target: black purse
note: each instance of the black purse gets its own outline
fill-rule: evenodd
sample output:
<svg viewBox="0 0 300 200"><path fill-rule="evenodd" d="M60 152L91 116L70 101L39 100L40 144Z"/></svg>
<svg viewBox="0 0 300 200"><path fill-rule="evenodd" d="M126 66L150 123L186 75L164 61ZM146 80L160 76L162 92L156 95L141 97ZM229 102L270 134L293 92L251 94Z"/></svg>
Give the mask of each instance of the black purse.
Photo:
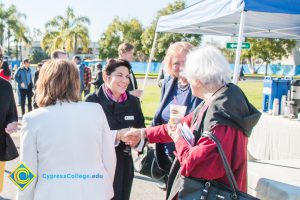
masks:
<svg viewBox="0 0 300 200"><path fill-rule="evenodd" d="M207 180L188 177L181 176L181 186L178 194L179 200L225 200L259 200L259 199L248 194L243 192L239 191L236 181L229 164L225 154L217 137L209 132L204 132L202 137L207 137L214 141L216 144L224 166L226 173L228 179L231 187L229 187L219 182L215 181L211 181Z"/></svg>
<svg viewBox="0 0 300 200"><path fill-rule="evenodd" d="M149 146L150 145L146 145L143 151L143 153L139 154L135 160L134 161L134 169L141 174L149 177L154 179L158 181L163 179L165 175L164 171L158 166L157 160L155 154L155 150L154 148Z"/></svg>
<svg viewBox="0 0 300 200"><path fill-rule="evenodd" d="M19 154L15 145L10 135L5 133L6 135L6 142L5 151L3 156L0 156L0 161L9 161L14 159L18 157L19 155Z"/></svg>

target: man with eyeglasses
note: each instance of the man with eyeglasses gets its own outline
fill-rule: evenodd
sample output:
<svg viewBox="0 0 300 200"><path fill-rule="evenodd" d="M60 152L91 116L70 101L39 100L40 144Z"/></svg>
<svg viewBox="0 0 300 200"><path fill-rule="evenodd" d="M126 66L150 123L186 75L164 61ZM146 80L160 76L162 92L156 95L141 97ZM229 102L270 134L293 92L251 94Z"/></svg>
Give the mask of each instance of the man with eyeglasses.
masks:
<svg viewBox="0 0 300 200"><path fill-rule="evenodd" d="M27 58L23 60L23 66L18 69L15 75L15 79L18 84L18 89L20 90L21 98L21 103L22 117L25 113L25 108L26 96L27 98L28 107L28 111L29 113L32 109L32 99L33 93L32 91L33 87L32 76L30 66L30 62Z"/></svg>

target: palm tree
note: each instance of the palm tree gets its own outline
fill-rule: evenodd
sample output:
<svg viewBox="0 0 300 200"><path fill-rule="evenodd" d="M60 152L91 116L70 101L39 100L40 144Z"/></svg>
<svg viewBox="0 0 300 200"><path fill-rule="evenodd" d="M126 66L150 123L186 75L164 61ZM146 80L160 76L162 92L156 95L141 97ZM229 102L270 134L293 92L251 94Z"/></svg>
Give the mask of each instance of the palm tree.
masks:
<svg viewBox="0 0 300 200"><path fill-rule="evenodd" d="M16 57L18 60L19 56L19 50L20 52L20 60L22 60L22 48L21 50L22 45L20 45L20 49L18 49L19 45L19 44L26 43L24 44L29 45L31 42L31 38L27 35L29 32L26 27L21 24L20 24L14 29L13 30L13 35L15 39L14 39L16 47Z"/></svg>
<svg viewBox="0 0 300 200"><path fill-rule="evenodd" d="M8 55L10 55L10 38L13 37L16 42L17 40L17 44L24 41L26 44L30 44L30 40L27 35L28 31L24 24L19 20L26 17L26 15L17 11L16 6L12 5L7 9L5 9L3 4L1 4L0 7L0 21L1 19L0 26L0 44L3 45L4 39L4 35L7 35L7 39L8 43L7 42L8 48L7 47Z"/></svg>
<svg viewBox="0 0 300 200"><path fill-rule="evenodd" d="M45 25L46 29L46 33L43 38L41 42L41 47L49 53L56 49L63 49L69 53L73 52L75 54L77 50L78 45L81 45L84 51L88 50L89 40L89 34L87 26L90 22L89 18L82 16L76 17L72 8L68 7L66 11L64 16L57 16L55 17Z"/></svg>

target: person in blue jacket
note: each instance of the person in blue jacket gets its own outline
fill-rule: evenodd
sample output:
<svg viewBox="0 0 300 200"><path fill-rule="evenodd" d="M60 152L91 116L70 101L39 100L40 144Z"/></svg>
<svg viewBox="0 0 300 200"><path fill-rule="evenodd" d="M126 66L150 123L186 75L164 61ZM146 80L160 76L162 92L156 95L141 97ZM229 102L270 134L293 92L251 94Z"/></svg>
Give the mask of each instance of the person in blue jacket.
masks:
<svg viewBox="0 0 300 200"><path fill-rule="evenodd" d="M27 58L23 60L23 64L22 67L18 68L14 77L16 82L17 82L19 91L20 91L21 101L21 105L22 117L25 113L25 108L26 96L27 98L28 111L29 113L32 109L32 99L33 93L32 89L33 89L32 75L30 67L30 60Z"/></svg>
<svg viewBox="0 0 300 200"><path fill-rule="evenodd" d="M163 82L161 91L161 95L160 104L155 114L154 118L152 122L152 126L162 125L168 123L170 116L170 105L173 104L183 105L187 106L185 115L189 114L192 111L200 104L202 100L192 95L191 89L189 84L186 79L180 76L180 72L183 70L185 62L186 56L194 47L190 43L186 42L177 42L169 46L163 62L166 71L169 75ZM173 142L171 143L156 143L156 156L159 167L164 171L165 175L164 182L166 183L168 179L168 175L173 161L175 157L173 151L175 151L175 146ZM160 188L165 189L165 184L163 183L158 185Z"/></svg>

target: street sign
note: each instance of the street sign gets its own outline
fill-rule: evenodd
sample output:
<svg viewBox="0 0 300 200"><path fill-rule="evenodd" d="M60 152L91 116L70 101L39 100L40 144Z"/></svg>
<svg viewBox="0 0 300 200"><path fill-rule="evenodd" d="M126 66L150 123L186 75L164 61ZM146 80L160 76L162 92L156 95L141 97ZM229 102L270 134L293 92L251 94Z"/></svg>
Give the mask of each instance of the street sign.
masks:
<svg viewBox="0 0 300 200"><path fill-rule="evenodd" d="M229 49L237 49L238 43L226 43L226 48ZM242 45L242 49L250 49L250 43L248 42L243 42Z"/></svg>

